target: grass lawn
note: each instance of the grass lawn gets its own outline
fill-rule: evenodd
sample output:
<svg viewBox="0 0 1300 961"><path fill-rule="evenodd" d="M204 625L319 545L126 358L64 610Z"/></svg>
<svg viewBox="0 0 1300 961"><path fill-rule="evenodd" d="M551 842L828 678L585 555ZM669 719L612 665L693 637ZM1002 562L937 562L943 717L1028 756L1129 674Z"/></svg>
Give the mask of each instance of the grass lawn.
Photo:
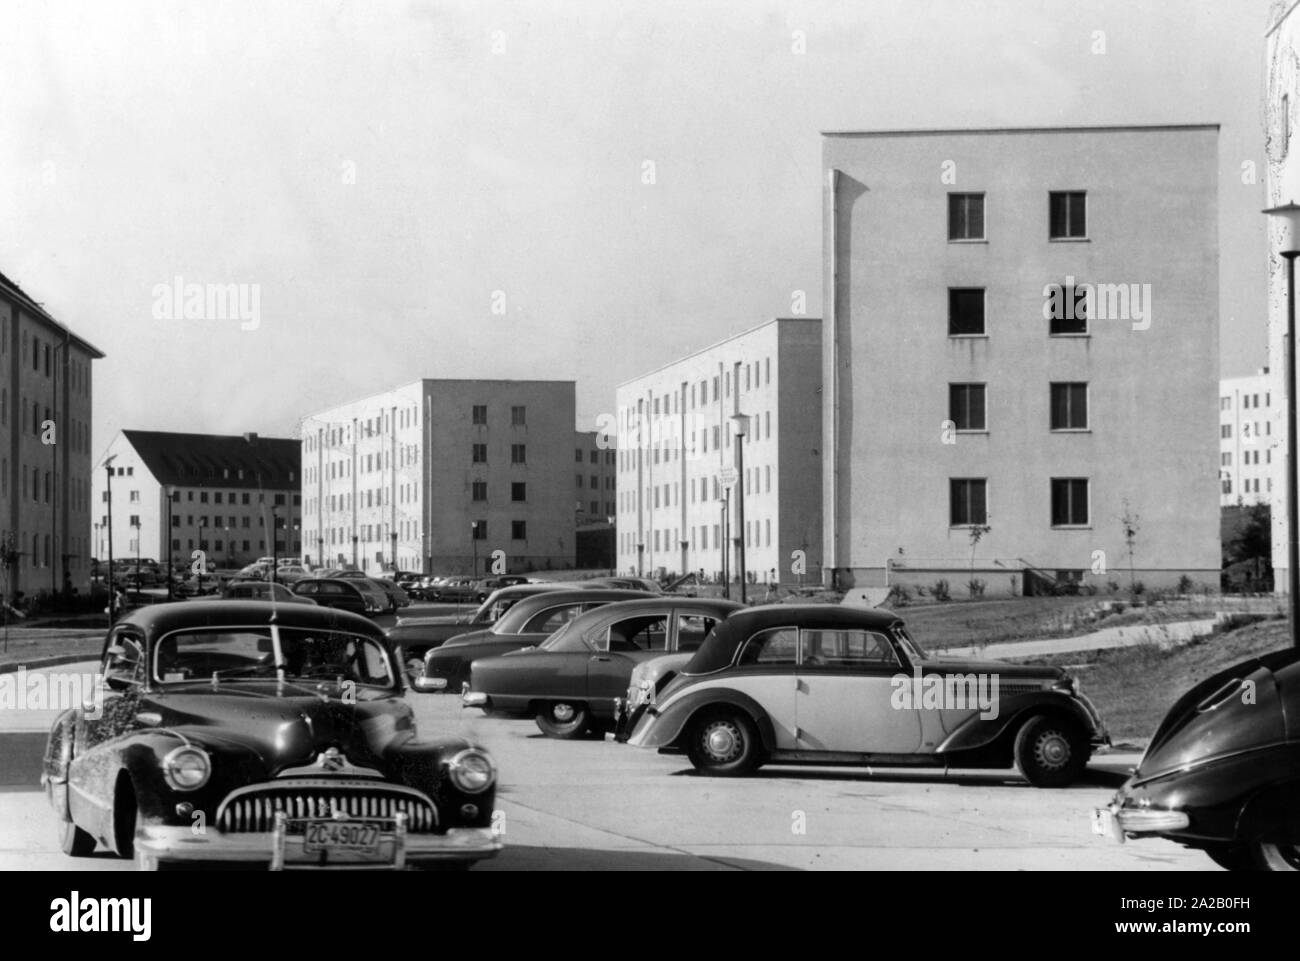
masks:
<svg viewBox="0 0 1300 961"><path fill-rule="evenodd" d="M1171 705L1196 683L1247 658L1289 647L1292 640L1286 620L1267 620L1220 634L1209 635L1168 652L1151 645L1063 655L1052 658L1027 660L1026 663L1052 663L1070 667L1082 683L1083 690L1099 710L1116 745L1147 741Z"/></svg>
<svg viewBox="0 0 1300 961"><path fill-rule="evenodd" d="M26 663L49 656L83 654L90 660L97 660L100 655L106 628L67 629L16 627L10 625L7 649L3 648L3 633L0 631L0 665Z"/></svg>

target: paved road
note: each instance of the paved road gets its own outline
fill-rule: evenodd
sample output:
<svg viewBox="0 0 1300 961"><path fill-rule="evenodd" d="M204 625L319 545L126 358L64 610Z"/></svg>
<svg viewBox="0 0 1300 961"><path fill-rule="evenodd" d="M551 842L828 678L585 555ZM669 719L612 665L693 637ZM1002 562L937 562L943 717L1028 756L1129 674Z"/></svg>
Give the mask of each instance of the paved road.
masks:
<svg viewBox="0 0 1300 961"><path fill-rule="evenodd" d="M1089 811L1109 799L1134 755L1096 758L1085 782L1065 790L1040 790L1002 773L931 774L855 770L772 768L742 780L697 777L684 757L663 756L606 740L566 742L543 738L531 722L490 720L460 706L454 695L410 695L423 731L453 730L469 733L493 751L501 770L506 851L478 869L904 869L1015 870L1019 869L1212 870L1209 859L1162 840L1113 845L1090 834ZM30 718L26 733L0 737L0 767L21 783L0 788L0 869L59 870L73 864L54 847L54 821L35 783L44 718ZM90 869L127 870L131 866L106 856L75 862Z"/></svg>

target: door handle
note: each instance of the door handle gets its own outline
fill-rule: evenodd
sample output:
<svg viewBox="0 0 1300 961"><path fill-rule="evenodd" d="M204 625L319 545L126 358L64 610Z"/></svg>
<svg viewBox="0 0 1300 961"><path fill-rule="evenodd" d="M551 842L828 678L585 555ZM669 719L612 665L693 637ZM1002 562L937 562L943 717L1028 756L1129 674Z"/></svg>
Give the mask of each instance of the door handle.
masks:
<svg viewBox="0 0 1300 961"><path fill-rule="evenodd" d="M602 662L611 662L611 657L604 655L593 655L590 659L591 661Z"/></svg>

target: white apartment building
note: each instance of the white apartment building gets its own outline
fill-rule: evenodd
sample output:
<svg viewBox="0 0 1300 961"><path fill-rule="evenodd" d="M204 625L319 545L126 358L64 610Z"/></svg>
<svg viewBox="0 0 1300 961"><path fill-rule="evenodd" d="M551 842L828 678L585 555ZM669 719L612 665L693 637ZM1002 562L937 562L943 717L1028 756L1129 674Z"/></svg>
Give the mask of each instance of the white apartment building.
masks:
<svg viewBox="0 0 1300 961"><path fill-rule="evenodd" d="M1283 453L1286 426L1279 379L1265 367L1256 375L1223 379L1220 384L1220 503L1222 507L1271 504L1275 483L1280 493L1284 467Z"/></svg>
<svg viewBox="0 0 1300 961"><path fill-rule="evenodd" d="M618 386L617 391L617 566L620 571L648 575L695 572L717 579L726 567L733 582L737 580L739 539L743 532L748 582L814 583L820 581L821 537L821 320L814 318L774 319ZM737 442L737 413L748 418L741 450ZM743 484L744 524L739 523Z"/></svg>
<svg viewBox="0 0 1300 961"><path fill-rule="evenodd" d="M390 568L441 573L514 572L572 568L575 551L574 451L575 389L573 381L422 380L310 415L302 421L304 525L303 549L310 562L348 563L374 573Z"/></svg>

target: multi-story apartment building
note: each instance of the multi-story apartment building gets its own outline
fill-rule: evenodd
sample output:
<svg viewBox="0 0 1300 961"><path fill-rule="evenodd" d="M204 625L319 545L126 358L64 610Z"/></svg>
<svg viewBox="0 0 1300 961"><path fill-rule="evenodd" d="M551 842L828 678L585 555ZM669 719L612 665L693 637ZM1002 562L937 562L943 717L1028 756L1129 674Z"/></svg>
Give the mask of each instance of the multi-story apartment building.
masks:
<svg viewBox="0 0 1300 961"><path fill-rule="evenodd" d="M774 319L618 386L615 430L618 438L617 563L618 570L646 574L701 572L707 578L718 578L725 568L733 581L739 572L737 546L743 531L747 574L751 582L812 583L820 577L821 535L821 459L819 445L821 410L821 320L812 318ZM740 487L744 487L744 525L739 523ZM743 427L743 453L737 441L737 426Z"/></svg>
<svg viewBox="0 0 1300 961"><path fill-rule="evenodd" d="M353 564L370 572L390 568L454 573L564 569L573 567L575 538L574 463L575 390L573 381L451 380L425 379L309 416L301 423L304 473L304 548L309 560Z"/></svg>
<svg viewBox="0 0 1300 961"><path fill-rule="evenodd" d="M825 417L823 443L826 562L844 586L880 587L893 577L948 580L955 594L1025 590L1026 571L1104 585L1123 568L1153 588L1188 577L1217 584L1220 563L1215 442L1218 424L1217 129L1216 125L827 133L824 137Z"/></svg>
<svg viewBox="0 0 1300 961"><path fill-rule="evenodd" d="M0 594L15 595L86 587L93 550L90 535L91 485L92 362L105 355L55 320L14 282L0 273Z"/></svg>
<svg viewBox="0 0 1300 961"><path fill-rule="evenodd" d="M203 551L207 561L221 568L239 568L260 558L300 556L302 535L300 444L296 439L261 437L257 434L219 435L123 430L114 438L93 477L96 515L92 526L96 558L108 558L110 513L113 557L193 563L196 551Z"/></svg>
<svg viewBox="0 0 1300 961"><path fill-rule="evenodd" d="M1281 487L1285 430L1278 378L1265 368L1255 375L1223 379L1220 383L1220 505L1224 507L1271 504L1275 482Z"/></svg>
<svg viewBox="0 0 1300 961"><path fill-rule="evenodd" d="M580 526L599 524L609 525L615 511L616 477L616 452L599 431L575 431L574 471L576 523Z"/></svg>

